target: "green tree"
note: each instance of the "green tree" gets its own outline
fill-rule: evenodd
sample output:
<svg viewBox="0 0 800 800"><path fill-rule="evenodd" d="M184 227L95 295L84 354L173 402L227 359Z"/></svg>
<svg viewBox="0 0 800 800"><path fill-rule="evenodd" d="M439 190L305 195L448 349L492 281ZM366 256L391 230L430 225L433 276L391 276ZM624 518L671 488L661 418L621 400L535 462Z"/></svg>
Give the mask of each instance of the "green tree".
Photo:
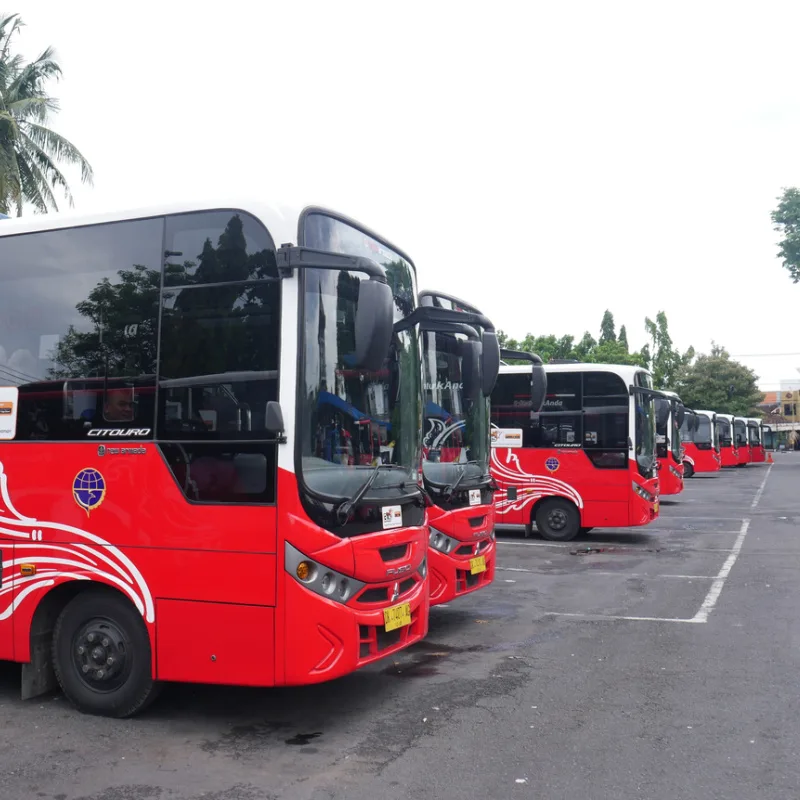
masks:
<svg viewBox="0 0 800 800"><path fill-rule="evenodd" d="M779 205L771 214L771 219L775 226L775 231L783 235L779 245L778 257L782 259L783 266L789 273L794 283L800 282L800 190L792 187L785 189L778 199Z"/></svg>
<svg viewBox="0 0 800 800"><path fill-rule="evenodd" d="M601 335L598 343L601 345L607 342L615 342L617 339L615 329L614 317L610 310L606 310L604 313L601 324Z"/></svg>
<svg viewBox="0 0 800 800"><path fill-rule="evenodd" d="M667 317L663 311L659 311L654 322L649 317L645 317L645 328L652 340L652 354L647 350L652 359L651 369L653 373L653 379L654 387L658 389L671 389L675 384L681 372L691 361L696 353L691 345L683 355L674 347L669 333Z"/></svg>
<svg viewBox="0 0 800 800"><path fill-rule="evenodd" d="M599 343L587 356L584 360L593 363L616 364L627 364L639 366L646 368L648 367L649 358L645 352L639 352L629 353L627 347L618 340L616 341L608 341Z"/></svg>
<svg viewBox="0 0 800 800"><path fill-rule="evenodd" d="M578 344L574 348L572 357L576 358L580 361L586 361L592 352L597 346L597 342L587 330Z"/></svg>
<svg viewBox="0 0 800 800"><path fill-rule="evenodd" d="M617 341L624 349L627 353L629 349L629 343L628 345L626 326L622 325L620 329Z"/></svg>
<svg viewBox="0 0 800 800"><path fill-rule="evenodd" d="M685 367L677 385L676 390L685 404L690 407L743 416L756 416L755 408L764 395L757 388L757 377L753 370L737 361L731 359L729 354L722 346L712 343L711 354L701 354L692 365Z"/></svg>
<svg viewBox="0 0 800 800"><path fill-rule="evenodd" d="M80 167L82 182L91 184L93 179L92 167L74 145L49 127L50 116L59 109L58 101L46 91L48 81L61 77L61 69L55 58L54 50L49 47L30 64L12 50L13 39L24 25L19 15L0 15L0 213L21 215L26 202L42 213L59 208L53 190L61 189L71 206L73 201L67 180L59 168L59 162Z"/></svg>

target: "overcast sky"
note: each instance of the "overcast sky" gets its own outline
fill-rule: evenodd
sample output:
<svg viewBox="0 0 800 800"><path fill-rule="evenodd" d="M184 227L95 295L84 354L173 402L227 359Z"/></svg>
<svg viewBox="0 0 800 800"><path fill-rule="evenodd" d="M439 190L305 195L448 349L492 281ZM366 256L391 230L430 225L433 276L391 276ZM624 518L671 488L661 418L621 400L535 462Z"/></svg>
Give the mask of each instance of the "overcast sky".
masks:
<svg viewBox="0 0 800 800"><path fill-rule="evenodd" d="M63 106L52 125L81 148L97 172L94 189L75 185L76 206L81 210L138 205L218 192L292 203L329 205L378 230L412 255L423 287L449 291L477 304L509 335L598 332L603 310L610 308L636 348L645 343L644 317L665 310L677 345L707 351L713 338L734 354L795 353L786 357L740 358L755 369L765 390L800 375L799 292L778 260L770 215L783 186L800 185L800 95L797 56L800 38L800 2L535 2L468 4L461 2L210 2L65 3L61 0L7 0L4 11L21 13L27 26L17 45L27 56L54 44L66 77L51 89Z"/></svg>

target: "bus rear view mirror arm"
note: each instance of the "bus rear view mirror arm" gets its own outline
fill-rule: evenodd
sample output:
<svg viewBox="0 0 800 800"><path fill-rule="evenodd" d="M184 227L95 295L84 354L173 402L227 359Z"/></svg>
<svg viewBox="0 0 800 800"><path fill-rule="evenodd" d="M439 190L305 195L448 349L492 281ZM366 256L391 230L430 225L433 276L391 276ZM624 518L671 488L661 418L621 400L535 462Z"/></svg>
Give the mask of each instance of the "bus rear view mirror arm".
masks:
<svg viewBox="0 0 800 800"><path fill-rule="evenodd" d="M291 277L295 270L319 269L323 270L359 272L369 276L369 280L360 280L355 323L355 356L356 366L368 371L378 371L388 354L392 339L393 307L392 291L387 282L385 270L376 262L368 258L347 255L284 244L279 249L276 256L279 275L283 278Z"/></svg>
<svg viewBox="0 0 800 800"><path fill-rule="evenodd" d="M536 354L524 351L516 351L503 348L500 351L500 358L505 361L510 360L523 360L532 363L531 390L532 413L536 413L540 412L546 399L547 387L547 375L541 357Z"/></svg>
<svg viewBox="0 0 800 800"><path fill-rule="evenodd" d="M495 386L499 372L500 362L500 349L494 325L478 308L452 295L438 291L424 290L419 292L420 308L427 310L439 310L456 315L466 322L480 328L482 349L481 358L481 391L484 396L489 397ZM455 307L450 309L436 305L437 300L451 303Z"/></svg>

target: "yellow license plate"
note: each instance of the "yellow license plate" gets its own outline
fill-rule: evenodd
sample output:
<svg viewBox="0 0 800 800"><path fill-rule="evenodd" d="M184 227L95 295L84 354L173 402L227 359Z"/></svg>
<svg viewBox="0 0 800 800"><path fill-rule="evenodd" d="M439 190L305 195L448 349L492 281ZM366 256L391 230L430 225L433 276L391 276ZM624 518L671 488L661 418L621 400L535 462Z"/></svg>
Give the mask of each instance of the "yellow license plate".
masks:
<svg viewBox="0 0 800 800"><path fill-rule="evenodd" d="M383 609L385 631L388 632L411 624L411 612L409 603L404 603L397 606Z"/></svg>
<svg viewBox="0 0 800 800"><path fill-rule="evenodd" d="M654 503L654 509L655 513L658 513L659 509L659 502L657 499Z"/></svg>
<svg viewBox="0 0 800 800"><path fill-rule="evenodd" d="M486 571L486 565L484 556L478 556L470 559L470 571L472 575L474 575Z"/></svg>

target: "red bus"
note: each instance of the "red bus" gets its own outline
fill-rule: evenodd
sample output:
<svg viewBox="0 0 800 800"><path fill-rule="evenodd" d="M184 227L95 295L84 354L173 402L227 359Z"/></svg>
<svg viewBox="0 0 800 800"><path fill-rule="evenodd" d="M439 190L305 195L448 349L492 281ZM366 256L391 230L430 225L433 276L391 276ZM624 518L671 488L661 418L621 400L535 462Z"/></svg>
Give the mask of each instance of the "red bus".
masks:
<svg viewBox="0 0 800 800"><path fill-rule="evenodd" d="M529 366L502 366L490 401L493 430L492 470L498 489L495 499L498 526L523 526L530 536L534 522L542 538L564 542L596 527L624 527L645 525L657 518L659 512L654 399L663 395L653 390L649 371L631 366L576 363L546 364L547 395L540 413L532 411Z"/></svg>
<svg viewBox="0 0 800 800"><path fill-rule="evenodd" d="M720 451L721 464L722 468L738 466L739 462L739 452L733 437L733 423L734 419L733 415L717 413L715 422Z"/></svg>
<svg viewBox="0 0 800 800"><path fill-rule="evenodd" d="M751 462L751 451L747 427L747 421L744 417L733 416L733 427L734 441L738 456L736 466L741 467Z"/></svg>
<svg viewBox="0 0 800 800"><path fill-rule="evenodd" d="M656 421L656 439L659 475L659 495L674 495L683 492L683 450L679 431L685 415L685 408L675 392L663 391L663 397L655 397Z"/></svg>
<svg viewBox="0 0 800 800"><path fill-rule="evenodd" d="M0 402L7 411L0 419L0 658L23 663L23 697L32 697L59 683L69 701L85 712L124 718L146 707L161 681L267 686L316 683L335 678L420 640L428 630L427 519L420 472L422 400L420 332L406 321L417 312L416 268L403 251L340 214L311 206L296 214L254 203L213 206L195 204L89 216L51 215L0 223Z"/></svg>
<svg viewBox="0 0 800 800"><path fill-rule="evenodd" d="M680 430L683 449L683 458L684 478L691 478L696 473L718 472L721 468L721 461L717 437L716 416L715 412L702 410L687 410Z"/></svg>
<svg viewBox="0 0 800 800"><path fill-rule="evenodd" d="M421 323L423 376L423 480L429 500L429 576L431 605L437 605L489 585L494 579L496 562L495 519L489 462L489 396L497 378L500 361L500 351L494 327L477 309L461 300L442 293L426 291L419 294L420 307L430 313L429 319Z"/></svg>
<svg viewBox="0 0 800 800"><path fill-rule="evenodd" d="M762 426L760 418L748 418L746 419L750 449L752 463L764 463L766 460L766 454L762 436Z"/></svg>

